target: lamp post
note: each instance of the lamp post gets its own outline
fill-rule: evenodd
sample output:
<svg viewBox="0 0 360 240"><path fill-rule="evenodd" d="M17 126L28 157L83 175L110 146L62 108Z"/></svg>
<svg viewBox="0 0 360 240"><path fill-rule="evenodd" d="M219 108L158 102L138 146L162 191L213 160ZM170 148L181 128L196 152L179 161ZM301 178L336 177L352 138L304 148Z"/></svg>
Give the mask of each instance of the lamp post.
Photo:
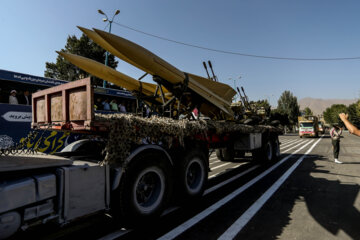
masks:
<svg viewBox="0 0 360 240"><path fill-rule="evenodd" d="M233 80L234 85L234 89L236 92L236 79L234 79L230 77L230 78L227 79L231 81ZM235 101L236 101L238 93L235 95ZM239 76L238 79L239 81L241 78L241 76Z"/></svg>
<svg viewBox="0 0 360 240"><path fill-rule="evenodd" d="M108 16L101 10L99 8L98 13L99 13L105 16L105 18L103 18L104 23L105 22L108 21L110 25L109 26L109 33L111 33L111 29L112 23L114 19L114 17L120 13L120 10L116 10L116 11L111 20L109 20ZM108 64L108 57L109 53L110 52L106 51L105 60L105 66L109 65ZM107 83L104 79L103 83L103 87L105 88L107 84Z"/></svg>

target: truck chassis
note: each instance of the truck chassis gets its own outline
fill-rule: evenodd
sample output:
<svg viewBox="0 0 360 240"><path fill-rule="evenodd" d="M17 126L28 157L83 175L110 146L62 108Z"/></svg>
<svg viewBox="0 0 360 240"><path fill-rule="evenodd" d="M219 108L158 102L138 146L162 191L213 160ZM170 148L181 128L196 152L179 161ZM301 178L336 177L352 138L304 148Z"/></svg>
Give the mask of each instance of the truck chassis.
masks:
<svg viewBox="0 0 360 240"><path fill-rule="evenodd" d="M0 239L9 237L18 231L32 225L52 221L62 225L84 216L104 211L111 214L128 226L140 225L158 218L173 199L181 199L182 204L200 199L204 191L208 175L210 155L214 150L221 161L231 161L237 157L243 157L245 152L251 152L254 160L262 162L275 161L280 155L278 135L282 133L278 128L270 126L245 126L236 130L219 132L215 129L207 129L206 133L185 135L179 140L178 136L166 136L169 144L164 144L163 139L152 141L144 137L141 142L132 142L123 158L117 159L116 151L111 158L99 159L100 154L94 154L105 142L92 139L86 139L70 144L59 153L62 156L24 155L6 156L0 158ZM37 128L54 129L62 131L79 131L99 135L103 140L108 138L113 126L110 121L97 121L93 109L92 89L89 78L42 91L33 95L33 120L32 127ZM111 145L106 146L116 150L117 146ZM78 109L74 106L84 106Z"/></svg>

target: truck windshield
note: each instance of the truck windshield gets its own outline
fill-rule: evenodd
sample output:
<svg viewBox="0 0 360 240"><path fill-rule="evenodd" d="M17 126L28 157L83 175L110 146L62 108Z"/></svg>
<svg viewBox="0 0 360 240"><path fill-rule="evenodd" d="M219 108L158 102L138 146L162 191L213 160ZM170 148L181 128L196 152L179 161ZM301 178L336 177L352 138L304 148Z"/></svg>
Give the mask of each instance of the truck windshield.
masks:
<svg viewBox="0 0 360 240"><path fill-rule="evenodd" d="M313 124L311 123L300 123L300 127L313 127Z"/></svg>

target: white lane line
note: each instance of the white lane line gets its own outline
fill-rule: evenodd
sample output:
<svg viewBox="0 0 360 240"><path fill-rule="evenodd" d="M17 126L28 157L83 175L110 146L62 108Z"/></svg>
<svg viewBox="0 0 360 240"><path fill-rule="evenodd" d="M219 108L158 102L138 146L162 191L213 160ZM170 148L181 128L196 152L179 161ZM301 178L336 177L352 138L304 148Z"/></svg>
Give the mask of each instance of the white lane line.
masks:
<svg viewBox="0 0 360 240"><path fill-rule="evenodd" d="M274 184L246 211L217 239L220 240L224 240L233 239L253 217L267 201L278 189L285 181L298 166L303 160L313 149L319 142L322 138L322 137L316 141L307 152L292 165Z"/></svg>
<svg viewBox="0 0 360 240"><path fill-rule="evenodd" d="M175 228L159 238L157 240L167 240L176 238L178 236L211 214L227 203L241 193L253 185L279 166L287 160L296 153L303 149L305 147L313 141L310 141L304 145L291 154L287 156L262 173L253 179L251 180L241 187L228 195L209 207L198 214Z"/></svg>
<svg viewBox="0 0 360 240"><path fill-rule="evenodd" d="M222 171L208 175L208 179L211 179L220 175L224 174L226 171ZM238 165L237 165L230 167L226 168L226 170L238 168L238 167L242 165L240 164Z"/></svg>
<svg viewBox="0 0 360 240"><path fill-rule="evenodd" d="M280 141L281 144L286 144L290 143L294 141L297 141L299 139L290 139L286 140Z"/></svg>
<svg viewBox="0 0 360 240"><path fill-rule="evenodd" d="M234 176L233 177L226 180L204 191L204 196L216 190L233 181L237 179L254 170L261 166L260 165L256 165L252 167L243 172L240 173Z"/></svg>
<svg viewBox="0 0 360 240"><path fill-rule="evenodd" d="M210 166L216 163L221 162L220 160L215 160L217 161L210 162Z"/></svg>
<svg viewBox="0 0 360 240"><path fill-rule="evenodd" d="M303 141L294 146L285 150L281 151L283 153L293 149L299 146L300 145L304 144L306 142ZM312 139L311 141L313 141Z"/></svg>
<svg viewBox="0 0 360 240"><path fill-rule="evenodd" d="M254 170L259 167L260 167L260 165L256 165L252 167L243 172L242 172L237 175L236 175L231 178L219 183L220 184L215 185L212 187L205 190L203 196L205 196L229 183L230 183L235 180ZM162 217L178 209L180 207L172 207L167 209L166 209L162 215L161 215ZM234 166L234 168L238 167L239 166ZM218 175L217 173L216 175Z"/></svg>
<svg viewBox="0 0 360 240"><path fill-rule="evenodd" d="M260 166L261 165L255 165L249 169L223 182L221 182L218 184L204 191L203 197L204 196L211 193L212 192L235 180L248 173L254 170ZM132 231L132 229L127 229L129 230L119 230L111 233L97 240L112 240L120 237ZM178 209L180 208L177 206L173 207L171 207L165 210L161 215L161 217L165 216ZM212 176L214 177L219 174L216 174ZM239 165L235 166L233 167L235 168L239 166ZM211 177L210 175L209 179Z"/></svg>
<svg viewBox="0 0 360 240"><path fill-rule="evenodd" d="M120 237L128 233L129 232L133 231L131 229L129 230L119 230L111 233L98 239L99 240L112 240Z"/></svg>
<svg viewBox="0 0 360 240"><path fill-rule="evenodd" d="M295 144L300 142L304 142L304 140L302 139L298 140L297 140L289 144L287 144L283 146L279 145L281 146L281 149L290 147L291 146Z"/></svg>
<svg viewBox="0 0 360 240"><path fill-rule="evenodd" d="M284 147L295 144L296 142L303 141L303 139L296 139L294 140L284 144L279 145L283 147Z"/></svg>
<svg viewBox="0 0 360 240"><path fill-rule="evenodd" d="M211 154L213 155L210 155L209 159L217 159L217 158L216 154Z"/></svg>
<svg viewBox="0 0 360 240"><path fill-rule="evenodd" d="M211 167L211 171L222 167L225 166L232 164L231 162L227 162L229 163L225 163L212 168Z"/></svg>

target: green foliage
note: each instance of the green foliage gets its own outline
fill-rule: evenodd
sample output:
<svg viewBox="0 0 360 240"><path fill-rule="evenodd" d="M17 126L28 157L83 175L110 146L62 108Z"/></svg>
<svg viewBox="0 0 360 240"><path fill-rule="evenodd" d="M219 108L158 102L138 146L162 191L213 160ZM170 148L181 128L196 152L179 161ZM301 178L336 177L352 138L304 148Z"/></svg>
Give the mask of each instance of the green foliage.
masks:
<svg viewBox="0 0 360 240"><path fill-rule="evenodd" d="M343 104L335 104L328 108L323 113L325 121L329 124L338 123L342 123L342 122L339 117L339 113L348 113L348 108Z"/></svg>
<svg viewBox="0 0 360 240"><path fill-rule="evenodd" d="M347 110L347 114L348 112L350 122L351 122L356 126L359 128L360 126L360 100L348 106Z"/></svg>
<svg viewBox="0 0 360 240"><path fill-rule="evenodd" d="M297 119L300 113L299 106L297 100L297 98L289 91L284 91L280 97L278 101L278 107L277 109L279 113L288 115L289 123L290 125L294 125L297 121Z"/></svg>
<svg viewBox="0 0 360 240"><path fill-rule="evenodd" d="M330 124L334 123L338 123L342 124L342 122L339 117L339 113L347 113L349 117L349 121L353 124L358 127L360 127L360 100L355 103L351 104L350 105L346 107L345 105L341 104L335 104L325 110L323 114L324 116L325 121Z"/></svg>
<svg viewBox="0 0 360 240"><path fill-rule="evenodd" d="M304 110L304 115L313 115L313 114L312 110L308 107L307 106Z"/></svg>
<svg viewBox="0 0 360 240"><path fill-rule="evenodd" d="M65 49L61 49L60 51L74 54L82 56L88 58L92 59L101 63L105 63L105 55L106 51L90 39L84 34L78 39L75 35L71 36L68 36L66 46L65 44ZM56 60L56 63L46 62L46 69L44 75L46 77L64 80L72 81L90 76L88 73L78 68L74 65L65 60L64 58L59 55ZM118 63L113 55L109 54L108 59L108 67L116 68ZM102 80L95 77L92 78L94 84L97 85L102 86Z"/></svg>
<svg viewBox="0 0 360 240"><path fill-rule="evenodd" d="M268 116L270 115L271 106L267 100L257 100L259 101L254 102L256 101L250 101L250 105L256 110L261 110L262 108L265 112L265 115Z"/></svg>

